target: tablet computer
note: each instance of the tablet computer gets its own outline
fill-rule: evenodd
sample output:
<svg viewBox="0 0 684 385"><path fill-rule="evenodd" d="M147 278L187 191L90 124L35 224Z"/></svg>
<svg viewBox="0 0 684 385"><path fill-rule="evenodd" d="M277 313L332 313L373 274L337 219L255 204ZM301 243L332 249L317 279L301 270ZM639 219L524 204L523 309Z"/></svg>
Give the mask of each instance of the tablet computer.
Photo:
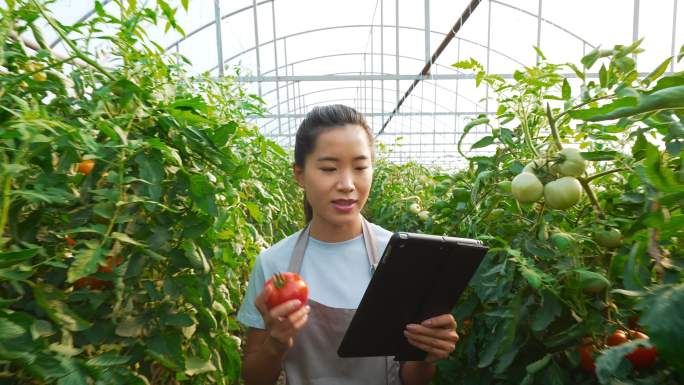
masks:
<svg viewBox="0 0 684 385"><path fill-rule="evenodd" d="M480 240L401 232L392 235L338 349L338 356L343 357L392 356L398 361L424 360L427 353L409 344L403 332L408 323L420 323L426 319L439 315L450 313L484 257L488 249Z"/></svg>

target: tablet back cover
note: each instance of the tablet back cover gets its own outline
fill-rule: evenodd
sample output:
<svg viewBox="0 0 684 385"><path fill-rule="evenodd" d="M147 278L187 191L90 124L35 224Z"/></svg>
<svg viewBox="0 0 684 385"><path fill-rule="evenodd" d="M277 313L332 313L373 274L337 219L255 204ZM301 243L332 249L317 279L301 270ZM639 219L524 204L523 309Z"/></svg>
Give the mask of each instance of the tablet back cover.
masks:
<svg viewBox="0 0 684 385"><path fill-rule="evenodd" d="M486 247L472 243L458 242L456 238L406 233L395 233L391 239L371 280L338 350L339 357L394 356L396 360L422 360L427 356L425 352L409 344L403 332L408 323L419 323L433 316L450 313L487 251Z"/></svg>

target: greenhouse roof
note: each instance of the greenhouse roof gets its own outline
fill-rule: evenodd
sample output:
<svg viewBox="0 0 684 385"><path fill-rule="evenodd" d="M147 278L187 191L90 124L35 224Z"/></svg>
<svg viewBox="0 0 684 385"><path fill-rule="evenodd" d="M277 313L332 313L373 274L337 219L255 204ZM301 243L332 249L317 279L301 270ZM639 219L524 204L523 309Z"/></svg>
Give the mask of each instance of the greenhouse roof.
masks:
<svg viewBox="0 0 684 385"><path fill-rule="evenodd" d="M313 106L335 103L351 105L366 115L380 142L401 145L393 148L391 158L397 162L416 161L426 164L453 167L464 161L455 149L466 123L478 115L496 112L496 103L486 86L476 87L476 80L471 72L462 72L451 65L458 61L474 57L488 72L510 78L517 69L535 64L539 58L537 46L550 63L578 63L583 56L597 47L611 47L616 44L627 45L642 37L645 51L637 57L637 70L643 74L650 72L666 58L675 56L684 42L684 4L675 0L644 1L610 0L595 1L503 0L344 1L320 0L190 0L186 11L181 0L168 2L176 11L175 17L186 34L154 27L147 33L167 51L181 54L192 62L194 73L208 72L214 76L234 75L239 67L238 80L264 100L268 111L265 116L252 118L262 132L289 149L299 122ZM68 24L92 17L96 12L93 0L58 0L49 7L61 23ZM487 134L487 128L480 126L465 137L463 143L465 149ZM65 50L54 31L45 26L44 36L57 52ZM120 1L100 0L101 12L117 12ZM668 71L684 70L684 64L673 60ZM587 77L598 77L597 68L592 68ZM576 75L570 71L567 75L571 82Z"/></svg>

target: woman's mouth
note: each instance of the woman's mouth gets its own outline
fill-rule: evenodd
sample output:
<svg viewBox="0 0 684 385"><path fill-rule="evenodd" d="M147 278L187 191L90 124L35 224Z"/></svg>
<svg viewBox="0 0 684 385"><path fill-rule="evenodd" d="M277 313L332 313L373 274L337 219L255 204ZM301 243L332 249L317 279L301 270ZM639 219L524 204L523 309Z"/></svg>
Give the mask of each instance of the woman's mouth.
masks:
<svg viewBox="0 0 684 385"><path fill-rule="evenodd" d="M338 199L332 201L333 205L337 211L345 213L351 212L353 209L357 201L352 199Z"/></svg>

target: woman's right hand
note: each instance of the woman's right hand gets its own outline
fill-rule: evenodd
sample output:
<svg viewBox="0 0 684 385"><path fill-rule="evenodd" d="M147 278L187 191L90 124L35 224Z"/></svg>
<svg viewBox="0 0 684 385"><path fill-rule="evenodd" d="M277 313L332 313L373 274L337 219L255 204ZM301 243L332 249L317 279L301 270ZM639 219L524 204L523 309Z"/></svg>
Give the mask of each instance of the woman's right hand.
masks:
<svg viewBox="0 0 684 385"><path fill-rule="evenodd" d="M261 314L264 320L266 330L273 345L280 353L290 349L293 345L293 337L303 328L307 321L310 308L307 304L303 306L299 300L291 300L283 303L270 309L267 308L266 303L265 292L263 291L255 298L255 305Z"/></svg>

